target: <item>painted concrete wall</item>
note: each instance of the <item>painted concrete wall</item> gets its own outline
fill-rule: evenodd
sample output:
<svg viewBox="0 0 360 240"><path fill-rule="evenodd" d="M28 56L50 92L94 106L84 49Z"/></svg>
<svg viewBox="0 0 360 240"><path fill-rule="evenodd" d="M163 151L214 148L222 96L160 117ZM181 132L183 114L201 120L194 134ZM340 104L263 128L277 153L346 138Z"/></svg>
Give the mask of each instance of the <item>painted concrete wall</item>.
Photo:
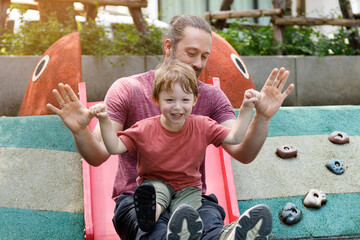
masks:
<svg viewBox="0 0 360 240"><path fill-rule="evenodd" d="M58 116L32 116L28 117L0 117L0 124L0 232L0 239L82 239L84 234L84 211L83 192L82 169L81 158L74 145L72 135Z"/></svg>
<svg viewBox="0 0 360 240"><path fill-rule="evenodd" d="M284 66L291 72L289 83L295 83L296 87L294 91L285 102L284 105L291 106L332 105L356 105L360 104L360 83L359 79L360 73L360 57L354 56L336 56L320 58L316 57L285 57L264 56L260 57L242 57L248 69L257 89L260 90L267 77L273 68ZM103 99L107 90L116 79L149 70L154 69L161 59L161 56L151 56L143 57L139 56L121 57L116 56L99 59L92 56L82 56L82 79L87 83L88 97L88 101L95 101ZM12 56L0 56L0 80L1 84L0 93L0 116L16 116L19 109L29 80L41 56L24 56L20 57Z"/></svg>

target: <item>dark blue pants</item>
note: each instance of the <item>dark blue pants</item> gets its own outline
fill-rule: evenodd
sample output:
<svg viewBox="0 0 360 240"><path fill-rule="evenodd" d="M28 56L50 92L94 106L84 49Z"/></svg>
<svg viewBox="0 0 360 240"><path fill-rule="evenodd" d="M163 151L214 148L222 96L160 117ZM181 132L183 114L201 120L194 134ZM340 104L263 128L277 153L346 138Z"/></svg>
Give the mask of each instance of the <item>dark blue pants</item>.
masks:
<svg viewBox="0 0 360 240"><path fill-rule="evenodd" d="M115 208L115 213L113 219L113 223L116 231L121 238L121 240L160 240L166 240L167 226L170 216L169 212L165 211L160 217L156 225L154 230L150 233L143 232L138 226L136 215L133 202L133 195L123 194L118 198ZM197 210L203 222L204 226L202 240L217 240L224 225L225 211L218 203L218 201L215 195L212 194L208 196L203 195L202 200L202 207Z"/></svg>

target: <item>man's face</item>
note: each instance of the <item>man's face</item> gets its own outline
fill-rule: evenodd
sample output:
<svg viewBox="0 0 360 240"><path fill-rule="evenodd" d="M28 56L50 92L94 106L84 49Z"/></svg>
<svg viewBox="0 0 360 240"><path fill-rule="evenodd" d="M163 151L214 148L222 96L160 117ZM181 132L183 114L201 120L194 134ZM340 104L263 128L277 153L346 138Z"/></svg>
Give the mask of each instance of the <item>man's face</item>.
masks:
<svg viewBox="0 0 360 240"><path fill-rule="evenodd" d="M176 49L172 51L172 57L178 60L191 66L195 71L198 78L204 69L205 69L208 57L210 53L212 41L211 35L207 32L203 30L191 27L186 27L184 33L184 38L177 43Z"/></svg>

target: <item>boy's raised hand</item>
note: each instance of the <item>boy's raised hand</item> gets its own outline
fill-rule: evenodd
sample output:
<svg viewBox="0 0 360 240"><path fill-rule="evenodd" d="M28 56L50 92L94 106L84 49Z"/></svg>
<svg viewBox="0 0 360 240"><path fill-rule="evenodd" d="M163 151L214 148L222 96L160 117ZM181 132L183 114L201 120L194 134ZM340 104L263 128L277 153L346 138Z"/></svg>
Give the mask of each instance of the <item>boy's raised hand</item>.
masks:
<svg viewBox="0 0 360 240"><path fill-rule="evenodd" d="M93 117L85 106L84 107L70 86L66 84L61 83L57 86L59 90L53 88L52 92L58 103L60 107L58 108L51 104L47 104L48 109L60 116L64 123L69 129L69 130L75 134L80 132L81 130L86 129L88 125Z"/></svg>
<svg viewBox="0 0 360 240"><path fill-rule="evenodd" d="M89 109L90 114L91 114L96 117L99 118L103 118L108 117L107 109L106 105L102 103L97 103L99 104L94 105L91 107Z"/></svg>
<svg viewBox="0 0 360 240"><path fill-rule="evenodd" d="M261 98L261 93L253 89L249 89L245 91L244 96L243 103L242 103L244 107L251 107L251 108L255 107Z"/></svg>

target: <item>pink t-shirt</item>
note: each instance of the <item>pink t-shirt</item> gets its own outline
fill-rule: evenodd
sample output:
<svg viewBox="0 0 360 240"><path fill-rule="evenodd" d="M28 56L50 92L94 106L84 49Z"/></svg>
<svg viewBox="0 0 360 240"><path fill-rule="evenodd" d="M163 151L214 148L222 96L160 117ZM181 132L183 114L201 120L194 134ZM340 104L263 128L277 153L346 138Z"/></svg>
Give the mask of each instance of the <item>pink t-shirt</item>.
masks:
<svg viewBox="0 0 360 240"><path fill-rule="evenodd" d="M154 71L150 71L144 73L119 79L115 81L108 91L105 98L105 102L108 108L109 115L111 119L124 125L124 130L130 127L137 122L143 119L155 116L161 114L159 107L154 104L152 100L152 91L154 79ZM225 121L231 119L236 119L230 102L224 93L217 87L198 81L199 93L199 97L197 102L193 109L192 114L207 116L214 120L220 124ZM115 178L113 192L113 198L115 201L120 194L126 192L133 193L137 186L136 179L138 175L136 167L137 165L137 155L135 151L119 155L119 163L117 172ZM205 183L204 164L202 164L200 171L202 175L203 189L204 193L206 189Z"/></svg>
<svg viewBox="0 0 360 240"><path fill-rule="evenodd" d="M230 129L219 124L208 117L197 115L190 115L186 120L182 129L177 132L173 132L169 131L163 127L160 121L160 116L157 116L139 121L130 128L125 131L118 132L118 135L125 145L129 152L137 151L137 168L139 175L137 179L137 184L140 185L145 179L155 179L162 180L169 185L171 185L175 191L177 191L190 186L202 188L201 174L199 170L204 158L207 145L214 144L217 148L229 133Z"/></svg>

